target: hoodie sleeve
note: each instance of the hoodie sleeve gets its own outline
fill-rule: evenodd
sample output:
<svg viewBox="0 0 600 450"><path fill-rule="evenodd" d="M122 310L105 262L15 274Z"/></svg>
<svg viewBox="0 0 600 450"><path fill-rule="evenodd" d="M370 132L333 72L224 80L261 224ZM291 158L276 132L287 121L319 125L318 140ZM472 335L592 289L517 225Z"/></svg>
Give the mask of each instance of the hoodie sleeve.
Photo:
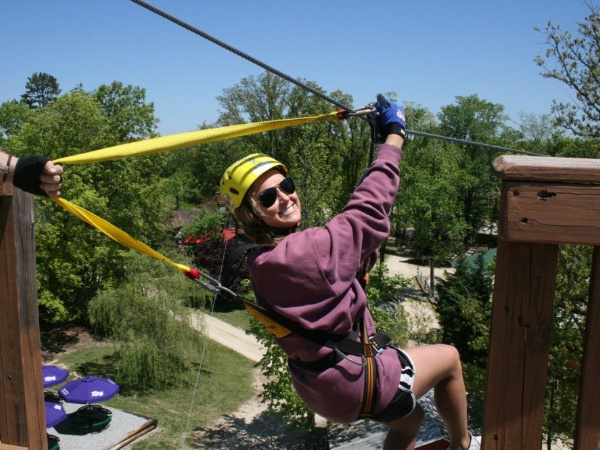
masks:
<svg viewBox="0 0 600 450"><path fill-rule="evenodd" d="M377 157L342 212L332 219L325 227L308 229L289 235L274 248L248 257L252 285L258 301L310 329L323 329L342 334L350 331L356 317L361 317L366 307L366 297L355 277L363 260L379 248L390 232L389 213L399 186L399 162L403 152L395 146L381 145Z"/></svg>

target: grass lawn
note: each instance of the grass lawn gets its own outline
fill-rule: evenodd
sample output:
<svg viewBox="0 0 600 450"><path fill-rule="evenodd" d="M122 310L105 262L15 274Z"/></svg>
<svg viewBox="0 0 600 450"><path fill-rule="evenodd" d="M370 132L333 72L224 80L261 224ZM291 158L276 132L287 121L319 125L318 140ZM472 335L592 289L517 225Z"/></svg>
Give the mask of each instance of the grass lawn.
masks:
<svg viewBox="0 0 600 450"><path fill-rule="evenodd" d="M208 340L200 372L201 355L198 356L196 369L190 374L184 386L153 392L121 392L103 405L158 420L158 430L134 444L133 448L137 450L161 450L181 447L189 417L188 443L194 430L211 425L215 419L236 410L239 405L253 396L252 381L253 362L226 348ZM58 363L67 367L78 376L88 375L103 376L102 369L110 360L113 349L112 345L104 345L100 343L65 355L59 358ZM193 406L191 404L197 379L198 382Z"/></svg>
<svg viewBox="0 0 600 450"><path fill-rule="evenodd" d="M244 330L249 330L250 319L251 317L247 310L245 309L232 311L227 313L217 312L209 313L218 319L228 323Z"/></svg>

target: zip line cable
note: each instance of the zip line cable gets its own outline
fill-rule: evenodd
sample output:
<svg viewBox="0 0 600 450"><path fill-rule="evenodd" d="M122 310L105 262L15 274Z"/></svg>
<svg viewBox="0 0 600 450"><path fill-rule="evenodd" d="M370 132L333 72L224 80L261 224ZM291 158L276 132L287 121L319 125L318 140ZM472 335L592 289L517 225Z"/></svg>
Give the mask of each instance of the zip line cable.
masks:
<svg viewBox="0 0 600 450"><path fill-rule="evenodd" d="M262 68L301 88L342 109L352 115L357 111L345 105L292 77L226 43L171 15L142 0L129 0L134 3L162 17L199 36L237 55ZM448 137L434 134L421 132L407 129L406 134L450 141L489 149L499 151L524 154L532 156L543 156L545 155L495 145Z"/></svg>
<svg viewBox="0 0 600 450"><path fill-rule="evenodd" d="M245 53L206 33L149 4L141 0L131 0L131 1L164 18L186 29L199 36L204 38L233 53L286 80L300 87L346 111L353 112L353 109L346 106L311 87Z"/></svg>
<svg viewBox="0 0 600 450"><path fill-rule="evenodd" d="M527 155L532 156L545 156L545 155L538 153L529 152L491 144L487 144L463 139L448 137L422 132L407 130L407 133L417 136L439 139L441 139L452 142L476 146L501 151L506 151L514 153L518 153Z"/></svg>

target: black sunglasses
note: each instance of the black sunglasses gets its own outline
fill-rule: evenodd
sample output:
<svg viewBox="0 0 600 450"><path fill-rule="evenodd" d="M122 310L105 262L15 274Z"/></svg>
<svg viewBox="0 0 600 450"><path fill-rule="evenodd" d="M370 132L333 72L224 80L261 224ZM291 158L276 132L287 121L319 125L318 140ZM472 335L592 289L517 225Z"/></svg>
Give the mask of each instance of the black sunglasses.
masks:
<svg viewBox="0 0 600 450"><path fill-rule="evenodd" d="M279 183L262 191L258 195L258 201L263 207L268 208L272 206L275 202L277 198L277 187L284 193L289 195L295 193L295 185L294 180L290 177L286 177Z"/></svg>

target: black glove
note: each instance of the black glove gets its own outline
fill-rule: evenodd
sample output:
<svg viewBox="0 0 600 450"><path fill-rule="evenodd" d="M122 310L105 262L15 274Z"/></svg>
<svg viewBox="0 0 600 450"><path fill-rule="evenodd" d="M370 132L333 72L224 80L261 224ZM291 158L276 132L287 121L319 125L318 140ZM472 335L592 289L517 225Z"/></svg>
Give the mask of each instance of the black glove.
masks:
<svg viewBox="0 0 600 450"><path fill-rule="evenodd" d="M29 157L19 157L15 169L13 176L13 185L25 191L36 195L47 196L46 192L40 188L40 175L42 174L45 165L50 159L43 156L31 156Z"/></svg>
<svg viewBox="0 0 600 450"><path fill-rule="evenodd" d="M379 118L382 131L382 136L384 140L390 134L397 134L406 139L406 122L403 108L395 103L393 102L389 102L382 94L378 94L377 99L376 107L379 113Z"/></svg>

